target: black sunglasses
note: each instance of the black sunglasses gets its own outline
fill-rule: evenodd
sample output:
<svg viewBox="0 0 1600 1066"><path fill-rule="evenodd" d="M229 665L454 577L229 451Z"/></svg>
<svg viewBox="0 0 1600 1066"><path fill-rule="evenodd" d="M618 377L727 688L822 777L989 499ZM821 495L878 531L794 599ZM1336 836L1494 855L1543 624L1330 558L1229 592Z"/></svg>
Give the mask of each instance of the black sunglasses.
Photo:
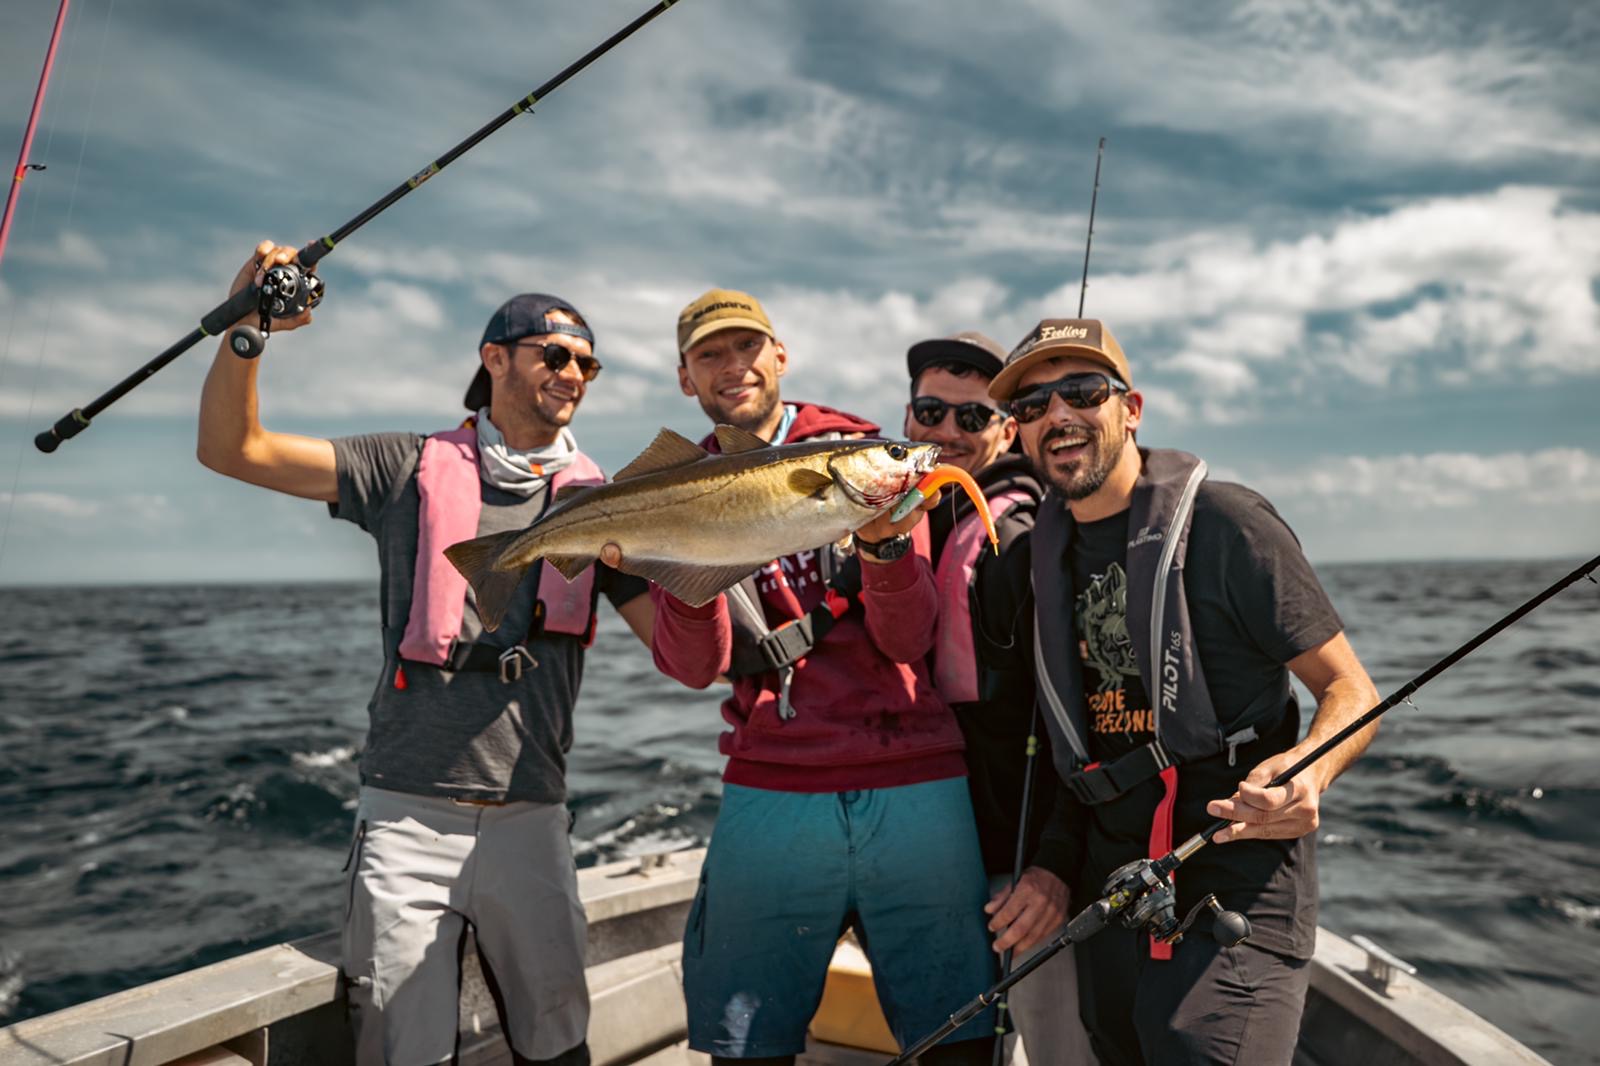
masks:
<svg viewBox="0 0 1600 1066"><path fill-rule="evenodd" d="M542 345L530 342L518 341L511 344L512 348L520 347L529 342L533 348L542 350L542 360L546 368L553 373L560 373L570 362L575 359L584 382L593 381L603 367L595 356L575 353L568 348L555 342L548 342Z"/></svg>
<svg viewBox="0 0 1600 1066"><path fill-rule="evenodd" d="M932 427L939 425L944 419L947 411L954 409L956 426L965 432L978 433L985 429L997 413L994 409L976 402L952 404L933 396L921 396L913 399L911 403L912 414L916 421L923 426Z"/></svg>
<svg viewBox="0 0 1600 1066"><path fill-rule="evenodd" d="M1086 372L1071 374L1057 380L1036 386L1004 403L1005 410L1020 423L1032 423L1047 414L1053 395L1059 394L1070 408L1087 409L1097 407L1105 403L1113 393L1127 393L1129 387L1103 373Z"/></svg>

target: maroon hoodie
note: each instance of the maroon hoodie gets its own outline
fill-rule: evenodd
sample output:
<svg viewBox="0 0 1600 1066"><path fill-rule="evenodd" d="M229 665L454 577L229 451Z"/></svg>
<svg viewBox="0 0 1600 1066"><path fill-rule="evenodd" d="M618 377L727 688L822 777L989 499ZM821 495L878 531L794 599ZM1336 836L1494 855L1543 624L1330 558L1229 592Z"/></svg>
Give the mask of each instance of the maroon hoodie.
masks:
<svg viewBox="0 0 1600 1066"><path fill-rule="evenodd" d="M891 787L964 776L963 739L954 716L934 687L924 661L934 641L937 598L929 563L917 553L910 553L891 564L862 563L861 608L846 613L796 667L789 698L795 716L785 721L778 714L780 680L776 671L737 679L721 713L732 728L720 736L719 749L728 758L724 782L779 791L824 792ZM694 609L652 585L657 611L652 646L658 669L692 688L704 688L731 667L732 631L725 595ZM813 551L769 563L757 577L769 626L797 619L825 596ZM877 435L880 427L857 417L816 405L800 404L785 443L795 443L829 433ZM701 443L716 452L714 437Z"/></svg>

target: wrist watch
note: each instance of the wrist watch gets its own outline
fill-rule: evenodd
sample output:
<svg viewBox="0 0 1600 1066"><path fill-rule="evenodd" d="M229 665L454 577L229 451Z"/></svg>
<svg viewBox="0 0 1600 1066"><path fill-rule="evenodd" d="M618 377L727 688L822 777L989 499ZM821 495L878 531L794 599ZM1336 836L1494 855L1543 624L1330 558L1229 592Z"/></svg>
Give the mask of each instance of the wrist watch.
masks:
<svg viewBox="0 0 1600 1066"><path fill-rule="evenodd" d="M858 533L852 536L857 551L867 557L880 562L892 562L904 556L911 549L912 537L908 534L899 534L877 542L864 540Z"/></svg>

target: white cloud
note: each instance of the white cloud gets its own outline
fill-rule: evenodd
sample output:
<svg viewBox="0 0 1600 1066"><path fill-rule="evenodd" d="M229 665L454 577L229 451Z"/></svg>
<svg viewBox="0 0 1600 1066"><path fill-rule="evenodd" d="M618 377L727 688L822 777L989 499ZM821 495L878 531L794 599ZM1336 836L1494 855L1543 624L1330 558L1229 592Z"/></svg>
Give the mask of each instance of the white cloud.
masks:
<svg viewBox="0 0 1600 1066"><path fill-rule="evenodd" d="M1600 454L1576 448L1552 448L1529 452L1507 452L1489 455L1457 452L1379 456L1327 456L1297 469L1266 469L1244 479L1273 500L1308 500L1337 509L1412 511L1515 506L1518 502L1544 504L1592 504L1600 502Z"/></svg>
<svg viewBox="0 0 1600 1066"><path fill-rule="evenodd" d="M10 515L16 522L80 522L85 520L115 518L120 522L130 521L144 528L173 523L177 518L177 512L171 501L161 494L129 493L91 497L48 491L25 491L16 493L0 492L0 515ZM72 526L61 526L62 533L70 533Z"/></svg>
<svg viewBox="0 0 1600 1066"><path fill-rule="evenodd" d="M1444 3L1340 2L1290 3L1262 0L1222 9L1201 9L1167 0L1066 8L1049 0L1034 0L1033 6L1073 39L1075 61L1044 70L1053 97L1060 102L1092 98L1123 123L1225 135L1287 151L1321 154L1335 170L1350 172L1375 159L1401 165L1514 163L1531 155L1593 160L1600 156L1600 137L1592 123L1575 123L1598 88L1593 66L1583 49L1559 50L1518 23L1514 8L1487 18L1481 6ZM1559 19L1558 8L1542 12Z"/></svg>
<svg viewBox="0 0 1600 1066"><path fill-rule="evenodd" d="M1282 391L1299 392L1311 381L1349 379L1368 385L1460 383L1468 371L1555 380L1600 374L1600 308L1592 285L1600 263L1600 214L1564 206L1558 189L1509 187L1488 194L1429 198L1379 214L1349 217L1319 232L1273 241L1257 241L1233 231L1194 235L1150 251L1145 268L1101 277L1096 288L1098 313L1116 326L1135 365L1184 374L1261 402ZM1034 304L1041 317L1075 306L1076 288L1070 284Z"/></svg>
<svg viewBox="0 0 1600 1066"><path fill-rule="evenodd" d="M25 251L24 258L36 264L99 271L110 265L109 258L96 241L81 232L73 231L61 231L52 243L44 243L35 245Z"/></svg>

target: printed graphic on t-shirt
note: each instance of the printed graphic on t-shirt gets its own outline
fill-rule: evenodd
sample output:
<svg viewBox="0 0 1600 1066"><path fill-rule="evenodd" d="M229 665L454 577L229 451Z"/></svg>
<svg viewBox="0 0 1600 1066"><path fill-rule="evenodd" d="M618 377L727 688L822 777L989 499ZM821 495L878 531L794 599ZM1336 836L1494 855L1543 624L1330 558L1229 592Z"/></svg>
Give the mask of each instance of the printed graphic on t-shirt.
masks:
<svg viewBox="0 0 1600 1066"><path fill-rule="evenodd" d="M768 563L757 575L757 587L764 600L781 597L780 588L785 587L794 594L802 610L809 611L826 596L826 591L822 579L819 553L815 550L807 550Z"/></svg>
<svg viewBox="0 0 1600 1066"><path fill-rule="evenodd" d="M1152 739L1153 717L1127 629L1126 612L1127 579L1121 564L1112 562L1103 573L1093 575L1087 587L1076 597L1074 622L1082 661L1085 697L1090 714L1091 747L1098 758L1110 758Z"/></svg>

